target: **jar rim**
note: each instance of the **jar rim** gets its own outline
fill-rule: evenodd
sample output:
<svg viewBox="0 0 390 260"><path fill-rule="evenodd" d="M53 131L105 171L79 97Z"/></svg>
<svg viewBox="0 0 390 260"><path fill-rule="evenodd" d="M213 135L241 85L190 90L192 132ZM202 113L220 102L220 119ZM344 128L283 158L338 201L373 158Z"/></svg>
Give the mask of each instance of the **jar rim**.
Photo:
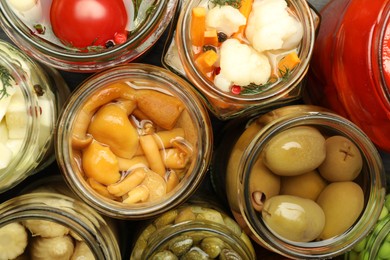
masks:
<svg viewBox="0 0 390 260"><path fill-rule="evenodd" d="M299 48L298 54L301 59L301 63L294 70L289 81L287 83L283 81L276 84L265 91L255 95L236 95L225 92L215 87L213 83L197 69L196 65L192 56L192 51L191 42L189 39L189 25L191 18L191 8L199 4L202 0L188 1L180 14L177 25L175 42L178 49L179 57L182 63L186 75L197 88L203 93L211 93L208 95L217 96L224 100L231 102L242 102L252 104L256 104L260 102L268 103L274 101L292 91L304 77L308 69L309 62L313 51L315 35L315 26L314 15L306 1L299 0L297 1L285 0L290 5L292 5L297 12L298 17L302 22L304 29L303 39Z"/></svg>
<svg viewBox="0 0 390 260"><path fill-rule="evenodd" d="M42 84L46 85L50 80L48 76L43 72L41 67L13 45L0 39L0 66L4 67L8 71L20 90L25 104L25 113L27 114L25 134L23 138L16 141L21 141L19 151L12 159L9 165L5 168L0 170L0 192L13 187L27 177L26 173L31 174L43 168L55 160L54 154L47 157L46 161L42 164L38 168L34 169L36 161L44 155L48 148L47 144L39 151L37 151L38 138L40 131L40 127L41 113L34 112L33 108L38 109L39 105L38 97L34 92L32 84ZM27 166L25 162L26 158L29 158L35 162ZM57 113L57 107L53 107L53 116ZM48 142L52 143L50 138ZM12 53L13 57L9 54ZM15 143L14 145L19 145Z"/></svg>
<svg viewBox="0 0 390 260"><path fill-rule="evenodd" d="M114 256L110 259L115 259L120 256L120 249L113 233L106 225L108 225L97 213L85 204L79 204L73 209L63 209L59 206L49 205L42 201L43 197L49 200L59 200L63 202L75 203L77 201L65 195L48 192L32 192L34 193L22 194L8 200L0 204L0 211L2 216L0 223L6 225L15 222L19 222L32 219L48 221L59 224L70 229L83 239L83 240L93 252L98 259L102 259L108 257L107 253L101 245L109 242L110 250ZM83 218L78 217L87 211L88 216ZM89 217L95 217L95 222L87 218ZM103 238L103 232L107 236ZM101 226L95 226L96 224Z"/></svg>
<svg viewBox="0 0 390 260"><path fill-rule="evenodd" d="M136 63L130 63L106 70L100 73L94 75L85 81L74 91L73 98L69 99L59 120L59 127L57 133L55 146L57 158L59 160L61 169L67 181L75 192L81 196L84 200L104 214L115 218L134 219L138 219L147 218L168 210L182 202L191 195L200 184L204 177L211 157L211 151L212 133L209 127L210 121L206 109L203 104L192 90L188 83L174 74L164 69L153 65ZM105 85L125 79L135 79L147 78L161 86L165 84L165 90L179 97L187 107L197 131L197 148L198 154L195 156L192 169L188 177L179 189L173 194L164 199L154 203L144 204L147 206L126 206L125 204L107 199L100 196L90 188L82 183L80 176L73 170L69 151L71 151L68 130L72 128L73 121L72 112L80 108L83 101L94 91Z"/></svg>
<svg viewBox="0 0 390 260"><path fill-rule="evenodd" d="M308 111L296 111L290 114L286 114L278 118L272 120L269 124L265 124L263 128L258 132L250 143L245 149L243 153L242 159L239 163L239 168L242 170L240 178L243 181L238 186L238 198L241 198L239 206L242 215L252 228L255 236L260 242L276 250L280 254L298 259L307 258L329 257L338 255L353 247L360 239L367 235L371 228L379 217L381 206L377 204L383 203L383 199L385 195L385 176L384 167L381 161L379 153L366 135L356 126L348 120L329 111L313 112ZM369 174L368 179L368 186L369 194L365 194L365 206L360 216L354 225L344 233L336 237L320 241L315 241L307 243L289 241L277 236L271 232L257 215L252 206L249 189L249 179L251 171L251 166L258 157L268 140L281 131L293 127L303 125L309 125L325 127L333 129L348 137L356 144L362 154ZM290 107L284 107L276 110L282 111ZM292 107L298 108L303 106L298 105Z"/></svg>
<svg viewBox="0 0 390 260"><path fill-rule="evenodd" d="M160 232L154 238L153 235L148 240L149 244L147 248L144 252L146 251L145 259L149 259L156 251L158 248L177 236L184 235L190 232L197 232L202 231L217 237L223 237L224 242L228 242L232 246L244 256L246 256L242 259L249 259L253 258L251 250L240 237L235 234L230 230L215 222L198 220L194 220L173 225L168 228L164 228L156 231Z"/></svg>
<svg viewBox="0 0 390 260"><path fill-rule="evenodd" d="M79 72L91 72L100 70L133 60L143 54L146 50L150 48L163 33L173 15L176 6L179 0L156 0L153 10L146 18L125 43L104 50L100 52L75 52L49 42L31 34L29 29L16 15L5 1L0 3L0 11L2 14L0 21L3 29L11 39L29 54L41 61L58 69Z"/></svg>

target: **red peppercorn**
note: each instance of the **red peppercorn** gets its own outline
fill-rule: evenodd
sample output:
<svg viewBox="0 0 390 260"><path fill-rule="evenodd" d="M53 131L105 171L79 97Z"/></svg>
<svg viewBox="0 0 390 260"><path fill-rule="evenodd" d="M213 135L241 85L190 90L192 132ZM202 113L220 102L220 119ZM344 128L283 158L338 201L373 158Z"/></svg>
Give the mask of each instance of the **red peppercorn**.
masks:
<svg viewBox="0 0 390 260"><path fill-rule="evenodd" d="M231 92L236 95L240 94L241 90L241 87L237 85L233 85L231 89Z"/></svg>
<svg viewBox="0 0 390 260"><path fill-rule="evenodd" d="M127 35L124 33L115 33L114 38L115 45L116 44L121 44L125 43L127 39Z"/></svg>
<svg viewBox="0 0 390 260"><path fill-rule="evenodd" d="M214 74L217 75L219 75L221 70L221 68L220 67L216 67L214 70Z"/></svg>

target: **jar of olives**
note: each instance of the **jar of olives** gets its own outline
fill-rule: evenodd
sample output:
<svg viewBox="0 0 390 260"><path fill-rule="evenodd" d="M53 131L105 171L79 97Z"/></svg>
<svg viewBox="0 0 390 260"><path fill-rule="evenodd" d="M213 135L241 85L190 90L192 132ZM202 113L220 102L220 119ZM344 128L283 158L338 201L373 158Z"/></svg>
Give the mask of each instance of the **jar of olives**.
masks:
<svg viewBox="0 0 390 260"><path fill-rule="evenodd" d="M57 119L62 106L70 92L65 82L57 71L48 67L42 66L31 59L18 49L8 42L0 41L0 155L0 193L10 189L29 176L41 170L54 161L53 134Z"/></svg>
<svg viewBox="0 0 390 260"><path fill-rule="evenodd" d="M234 220L218 208L207 205L198 201L192 201L169 211L149 222L141 231L135 242L130 259L134 260L143 259L198 259L256 259L255 253L250 240Z"/></svg>
<svg viewBox="0 0 390 260"><path fill-rule="evenodd" d="M200 94L206 101L208 107L213 114L221 120L225 120L244 115L248 115L267 110L271 107L295 101L301 97L302 80L306 74L311 56L315 38L315 31L319 21L319 17L308 5L306 1L275 0L257 1L223 1L189 0L184 3L178 20L174 38L167 49L163 59L164 66L189 79Z"/></svg>
<svg viewBox="0 0 390 260"><path fill-rule="evenodd" d="M379 217L385 194L385 172L379 153L368 137L357 127L348 120L320 107L305 105L296 105L279 108L245 122L232 122L226 129L226 134L221 137L221 143L216 150L212 168L214 184L219 194L226 194L228 204L237 222L257 243L277 253L293 259L324 258L331 258L346 252L367 235ZM223 184L219 186L217 180Z"/></svg>
<svg viewBox="0 0 390 260"><path fill-rule="evenodd" d="M133 63L116 67L91 76L74 91L67 103L59 120L55 147L58 161L66 181L75 193L79 195L85 202L104 214L115 218L132 219L148 218L164 212L182 203L194 193L204 178L211 157L212 135L210 120L206 109L186 81L167 70L151 65Z"/></svg>
<svg viewBox="0 0 390 260"><path fill-rule="evenodd" d="M84 203L76 199L61 178L49 178L34 183L20 194L0 204L0 212L1 216L0 223L0 259L117 259L121 259L121 254L119 246L118 226L112 220L106 219Z"/></svg>
<svg viewBox="0 0 390 260"><path fill-rule="evenodd" d="M41 62L62 70L77 72L93 72L131 61L139 57L151 48L163 34L175 13L179 0L154 0L150 1L144 0L102 0L98 1L64 0L30 0L22 1L6 0L0 2L0 24L11 40L27 53ZM78 13L82 10L82 16Z"/></svg>

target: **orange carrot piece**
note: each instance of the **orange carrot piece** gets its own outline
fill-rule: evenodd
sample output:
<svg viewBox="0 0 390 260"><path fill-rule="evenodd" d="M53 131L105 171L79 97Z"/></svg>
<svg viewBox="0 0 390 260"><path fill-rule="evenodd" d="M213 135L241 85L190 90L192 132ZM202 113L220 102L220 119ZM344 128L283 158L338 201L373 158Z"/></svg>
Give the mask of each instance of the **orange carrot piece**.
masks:
<svg viewBox="0 0 390 260"><path fill-rule="evenodd" d="M291 52L281 59L278 64L278 76L281 77L287 72L290 71L297 66L300 62L300 60L296 52L294 51L295 52Z"/></svg>
<svg viewBox="0 0 390 260"><path fill-rule="evenodd" d="M193 45L196 46L200 47L204 45L204 33L206 29L206 21L205 23L206 17L206 8L202 7L196 7L192 9L192 14L190 27L191 39Z"/></svg>
<svg viewBox="0 0 390 260"><path fill-rule="evenodd" d="M195 60L195 62L199 70L206 76L211 72L213 72L214 68L213 66L218 59L218 54L213 50L208 50L208 51L201 53Z"/></svg>
<svg viewBox="0 0 390 260"><path fill-rule="evenodd" d="M242 0L241 3L239 10L242 15L246 17L248 23L248 19L252 9L252 5L254 0ZM244 38L245 34L246 24L241 26L240 26L238 31L237 32L233 34L233 37L241 41Z"/></svg>
<svg viewBox="0 0 390 260"><path fill-rule="evenodd" d="M204 32L204 45L208 45L217 46L219 45L218 39L218 35L216 29L209 29Z"/></svg>

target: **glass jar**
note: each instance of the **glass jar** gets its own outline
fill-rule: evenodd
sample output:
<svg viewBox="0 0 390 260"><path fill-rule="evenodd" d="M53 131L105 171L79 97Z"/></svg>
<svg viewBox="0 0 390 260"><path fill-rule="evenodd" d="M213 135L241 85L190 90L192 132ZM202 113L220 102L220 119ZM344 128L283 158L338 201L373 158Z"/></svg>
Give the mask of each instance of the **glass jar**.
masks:
<svg viewBox="0 0 390 260"><path fill-rule="evenodd" d="M17 257L24 257L28 259L38 257L54 259L70 259L71 255L75 260L79 257L89 259L121 259L121 254L118 242L118 226L111 220L105 219L94 210L81 201L77 200L59 176L52 176L33 183L28 186L18 195L0 204L0 213L2 217L0 221L0 240L3 241L0 246L0 255L2 259L13 259Z"/></svg>
<svg viewBox="0 0 390 260"><path fill-rule="evenodd" d="M340 1L332 1L321 10L321 24L315 45L310 69L308 75L308 84L305 96L306 102L326 107L349 119L362 129L378 147L388 152L390 151L390 142L388 135L390 128L390 86L389 52L390 24L390 3L386 1L344 0Z"/></svg>
<svg viewBox="0 0 390 260"><path fill-rule="evenodd" d="M253 69L249 67L241 68L246 64L250 64L250 58L244 55L251 53L252 57L265 55L271 64L271 72L265 76L269 77L267 82L261 84L254 82L235 84L234 79L228 87L216 86L216 79L222 71L221 66L222 49L226 44L220 42L213 45L205 43L204 47L194 47L191 34L192 12L195 7L203 7L209 12L213 5L204 0L189 0L184 3L178 20L174 38L167 49L162 62L164 66L188 79L202 96L211 112L222 121L240 116L253 114L259 111L265 111L271 107L295 101L301 97L301 83L307 71L312 52L315 36L315 31L319 21L319 16L308 5L306 1L286 1L288 10L302 26L302 38L296 49L292 50L277 47L273 50L256 51L243 35L240 39L243 44L238 46L243 50L231 61L238 66L235 70L240 71L244 78L251 78L244 73ZM216 60L206 74L199 66L200 62L198 58L207 52L205 48L211 48L217 53ZM291 52L297 53L297 58L301 61L294 67L289 68L282 66L276 69L276 64L281 65L280 61ZM247 62L242 61L242 66L238 67L244 56L248 58ZM252 64L260 74L263 70ZM234 34L227 39L232 43ZM218 34L223 30L216 26ZM224 55L226 61L230 55ZM248 16L247 22L254 12ZM219 82L225 82L222 78ZM227 19L226 23L232 22ZM284 71L283 75L279 75Z"/></svg>
<svg viewBox="0 0 390 260"><path fill-rule="evenodd" d="M289 258L297 259L322 258L331 258L346 252L367 235L375 223L379 216L385 194L385 172L379 153L366 135L351 122L321 107L305 105L296 105L279 108L245 122L235 122L227 126L220 140L226 140L217 146L212 164L213 182L218 194L225 194L232 213L238 223L257 243L270 250ZM342 168L346 172L353 168L354 175L348 176L338 173L332 177L326 168L332 165L339 165L333 170ZM297 213L299 221L291 217L282 209L287 205L305 209ZM332 209L338 207L337 213L348 207L348 213L339 213L347 218L332 216ZM330 226L339 228L337 232L331 232L328 225L323 225L338 220ZM307 232L318 228L318 232L309 236ZM344 139L331 145L334 137ZM355 166L359 164L353 158L360 158L360 168ZM278 226L284 227L288 234L283 230L278 230ZM274 225L280 215L280 223ZM321 142L312 141L318 137ZM331 158L339 158L339 163ZM282 214L277 211L278 205L281 210ZM296 152L288 155L289 150ZM347 168L343 165L347 161ZM358 197L358 201L351 201ZM352 215L356 216L349 220ZM317 222L320 218L322 223Z"/></svg>
<svg viewBox="0 0 390 260"><path fill-rule="evenodd" d="M256 259L254 249L249 238L241 229L236 222L221 210L216 207L193 201L167 212L145 225L136 239L130 259L134 260L143 259L242 259Z"/></svg>
<svg viewBox="0 0 390 260"><path fill-rule="evenodd" d="M197 189L204 177L211 157L212 135L210 120L206 109L186 81L168 71L156 66L133 63L106 70L91 77L79 86L68 101L59 120L55 146L58 161L65 179L75 193L90 205L104 214L117 218L138 219L150 217L168 210L182 203Z"/></svg>
<svg viewBox="0 0 390 260"><path fill-rule="evenodd" d="M53 69L40 65L29 58L21 51L5 41L0 41L0 61L1 77L0 108L0 147L1 151L0 168L0 192L6 191L16 185L28 176L33 174L41 170L55 160L52 138L57 118L62 106L70 91L59 73Z"/></svg>
<svg viewBox="0 0 390 260"><path fill-rule="evenodd" d="M95 45L95 40L90 42L94 46L89 46L81 48L70 46L70 43L64 43L56 37L52 30L52 26L50 18L50 9L52 4L52 0L39 0L29 9L25 7L16 10L9 1L2 1L0 4L1 17L0 22L3 29L10 38L22 49L31 56L42 62L58 69L75 72L93 72L125 63L129 62L139 57L153 46L161 36L169 24L176 10L178 0L133 1L129 0L124 1L127 17L134 17L132 21L129 20L127 25L123 34L124 40L116 40L113 35L113 39L99 45ZM100 7L104 8L106 3L102 2L102 6L97 6L93 3L84 3L84 5L94 5L86 8L95 8L97 13ZM82 34L82 32L77 32L77 26L74 27L75 34ZM99 19L96 15L90 19Z"/></svg>

